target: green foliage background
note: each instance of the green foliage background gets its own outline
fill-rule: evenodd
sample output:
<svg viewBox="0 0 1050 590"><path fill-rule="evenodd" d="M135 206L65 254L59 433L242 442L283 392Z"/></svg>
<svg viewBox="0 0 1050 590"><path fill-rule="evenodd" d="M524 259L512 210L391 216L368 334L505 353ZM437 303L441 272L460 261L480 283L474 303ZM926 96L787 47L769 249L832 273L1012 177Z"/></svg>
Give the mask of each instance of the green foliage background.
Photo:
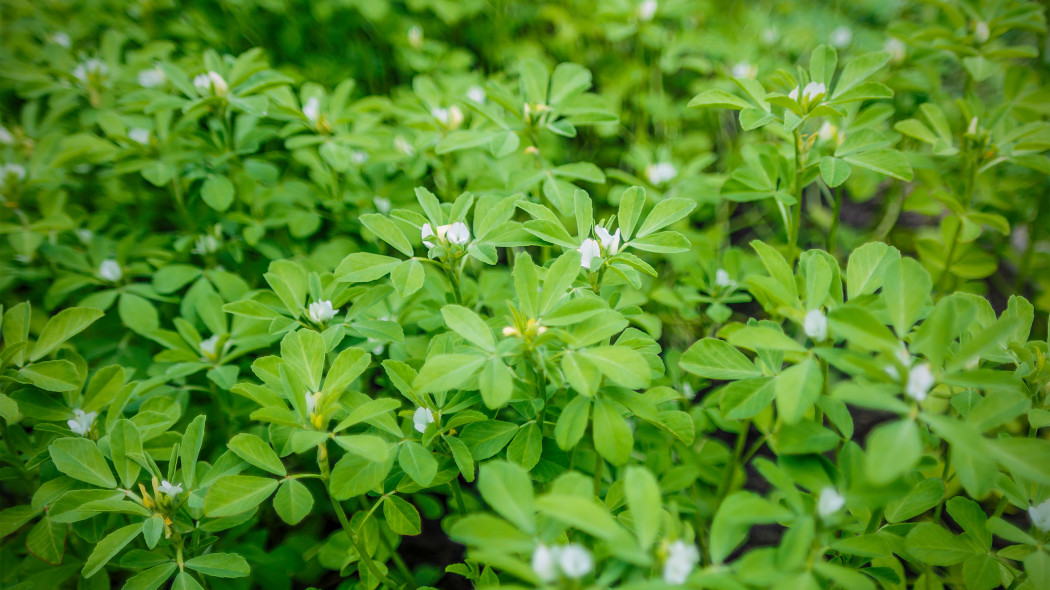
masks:
<svg viewBox="0 0 1050 590"><path fill-rule="evenodd" d="M1050 93L1045 9L1040 3L1014 0L802 2L416 0L6 1L0 10L0 580L10 588L476 587L625 588L942 588L1036 590L1050 587L1050 325Z"/></svg>

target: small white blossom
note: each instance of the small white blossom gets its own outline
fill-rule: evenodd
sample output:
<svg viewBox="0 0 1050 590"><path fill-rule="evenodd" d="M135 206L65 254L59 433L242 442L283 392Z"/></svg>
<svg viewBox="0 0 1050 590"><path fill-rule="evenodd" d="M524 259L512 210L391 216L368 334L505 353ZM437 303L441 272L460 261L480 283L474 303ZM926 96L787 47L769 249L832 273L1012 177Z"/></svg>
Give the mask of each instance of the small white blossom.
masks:
<svg viewBox="0 0 1050 590"><path fill-rule="evenodd" d="M593 239L589 238L586 238L578 249L581 255L581 259L580 263L581 267L591 271L592 268L592 263L594 258L601 258L601 251L599 243Z"/></svg>
<svg viewBox="0 0 1050 590"><path fill-rule="evenodd" d="M311 393L307 393L304 398L305 400L306 412L309 417L314 415L318 404L323 393L322 391Z"/></svg>
<svg viewBox="0 0 1050 590"><path fill-rule="evenodd" d="M133 128L128 131L129 139L143 145L147 145L150 141L150 132L148 129L140 128Z"/></svg>
<svg viewBox="0 0 1050 590"><path fill-rule="evenodd" d="M166 81L166 74L158 67L154 67L138 73L137 80L139 85L145 88L153 88L163 85ZM196 83L196 78L194 82Z"/></svg>
<svg viewBox="0 0 1050 590"><path fill-rule="evenodd" d="M449 123L449 110L445 108L437 107L431 109L430 114L443 125L447 126Z"/></svg>
<svg viewBox="0 0 1050 590"><path fill-rule="evenodd" d="M199 255L205 255L215 253L219 248L220 244L218 239L214 236L210 234L204 234L197 237L193 252Z"/></svg>
<svg viewBox="0 0 1050 590"><path fill-rule="evenodd" d="M826 93L826 88L825 84L816 82L811 82L801 89L801 102L805 104L818 102ZM798 86L789 93L789 97L793 100L799 101L800 92L800 88Z"/></svg>
<svg viewBox="0 0 1050 590"><path fill-rule="evenodd" d="M900 63L906 56L907 48L904 42L894 37L890 37L884 44L884 50L891 55L891 61L895 63Z"/></svg>
<svg viewBox="0 0 1050 590"><path fill-rule="evenodd" d="M415 148L406 140L401 136L399 135L394 138L394 146L397 150L405 155L411 156L416 152Z"/></svg>
<svg viewBox="0 0 1050 590"><path fill-rule="evenodd" d="M745 61L735 63L731 70L732 76L736 78L753 78L758 74L756 66Z"/></svg>
<svg viewBox="0 0 1050 590"><path fill-rule="evenodd" d="M73 72L73 76L82 83L87 83L90 76L104 76L108 71L108 66L103 62L96 58L91 58L77 65Z"/></svg>
<svg viewBox="0 0 1050 590"><path fill-rule="evenodd" d="M845 499L834 487L826 487L821 490L818 500L817 510L820 517L826 519L833 515L843 508L845 504Z"/></svg>
<svg viewBox="0 0 1050 590"><path fill-rule="evenodd" d="M592 570L594 565L592 556L586 548L578 544L569 544L561 547L558 557L558 562L561 570L565 576L571 579L578 579L584 577Z"/></svg>
<svg viewBox="0 0 1050 590"><path fill-rule="evenodd" d="M1034 526L1044 532L1050 532L1050 498L1040 504L1029 508L1028 512Z"/></svg>
<svg viewBox="0 0 1050 590"><path fill-rule="evenodd" d="M171 484L168 480L163 480L161 484L156 488L159 492L163 493L173 500L183 491L181 484Z"/></svg>
<svg viewBox="0 0 1050 590"><path fill-rule="evenodd" d="M425 223L421 228L421 237L424 245L431 248L437 245L429 238L437 237L440 242L449 242L461 246L469 242L470 238L470 232L465 223L461 222L454 222L456 223L439 226L435 232L429 223Z"/></svg>
<svg viewBox="0 0 1050 590"><path fill-rule="evenodd" d="M487 97L486 93L482 87L477 85L474 85L469 88L466 94L467 98L473 102L479 104L485 103Z"/></svg>
<svg viewBox="0 0 1050 590"><path fill-rule="evenodd" d="M105 259L100 265L98 272L98 276L106 281L115 282L120 281L123 276L123 272L119 263L114 259Z"/></svg>
<svg viewBox="0 0 1050 590"><path fill-rule="evenodd" d="M74 233L83 244L88 245L92 241L94 234L92 230L85 228L79 228L75 230L74 229Z"/></svg>
<svg viewBox="0 0 1050 590"><path fill-rule="evenodd" d="M990 31L988 23L984 21L976 21L974 28L974 38L979 43L985 43L990 38Z"/></svg>
<svg viewBox="0 0 1050 590"><path fill-rule="evenodd" d="M74 433L85 437L90 431L97 416L96 412L85 412L80 409L73 409L74 418L68 420L67 424Z"/></svg>
<svg viewBox="0 0 1050 590"><path fill-rule="evenodd" d="M764 44L769 45L776 43L779 39L779 31L774 27L768 27L762 31L761 36L761 40Z"/></svg>
<svg viewBox="0 0 1050 590"><path fill-rule="evenodd" d="M618 229L612 234L605 228L599 226L595 228L595 233L599 238L602 249L609 254L614 254L619 251L620 243L620 230Z"/></svg>
<svg viewBox="0 0 1050 590"><path fill-rule="evenodd" d="M302 107L302 111L304 115L311 123L316 124L320 115L320 103L317 97L310 97Z"/></svg>
<svg viewBox="0 0 1050 590"><path fill-rule="evenodd" d="M382 214L386 214L390 212L392 204L390 200L386 198L377 196L372 200L377 211Z"/></svg>
<svg viewBox="0 0 1050 590"><path fill-rule="evenodd" d="M736 283L731 278L728 272L724 269L716 269L715 278L715 286L721 288L727 288L731 287Z"/></svg>
<svg viewBox="0 0 1050 590"><path fill-rule="evenodd" d="M11 164L0 165L0 187L6 186L6 180L8 176L14 176L18 182L23 181L27 173L23 165Z"/></svg>
<svg viewBox="0 0 1050 590"><path fill-rule="evenodd" d="M827 142L835 139L838 133L837 127L828 121L824 121L818 132L818 136L821 141Z"/></svg>
<svg viewBox="0 0 1050 590"><path fill-rule="evenodd" d="M505 337L509 337L519 335L519 331L512 326L507 325L502 330L502 335Z"/></svg>
<svg viewBox="0 0 1050 590"><path fill-rule="evenodd" d="M966 133L967 136L974 136L977 134L978 126L979 120L978 122L978 117L975 116L970 119Z"/></svg>
<svg viewBox="0 0 1050 590"><path fill-rule="evenodd" d="M935 382L929 363L923 363L910 369L905 390L907 395L913 399L920 402L924 400Z"/></svg>
<svg viewBox="0 0 1050 590"><path fill-rule="evenodd" d="M351 154L351 161L355 164L360 165L366 162L370 158L366 152L359 150L354 150Z"/></svg>
<svg viewBox="0 0 1050 590"><path fill-rule="evenodd" d="M52 42L64 48L68 48L71 47L71 39L67 33L63 32L57 32L50 36L50 39Z"/></svg>
<svg viewBox="0 0 1050 590"><path fill-rule="evenodd" d="M15 139L13 135L6 127L0 126L0 143L4 144L9 145L14 143Z"/></svg>
<svg viewBox="0 0 1050 590"><path fill-rule="evenodd" d="M209 358L216 358L216 352L219 336L217 335L213 335L205 340L202 340L199 344L199 349Z"/></svg>
<svg viewBox="0 0 1050 590"><path fill-rule="evenodd" d="M407 38L410 46L414 49L420 49L423 44L424 37L422 29L417 25L413 25L409 30L407 34Z"/></svg>
<svg viewBox="0 0 1050 590"><path fill-rule="evenodd" d="M319 300L309 304L308 309L309 316L313 322L320 324L324 324L330 321L336 314L338 310L334 309L331 300Z"/></svg>
<svg viewBox="0 0 1050 590"><path fill-rule="evenodd" d="M825 314L820 310L815 309L807 312L804 319L803 326L806 335L813 340L819 342L827 339L827 320Z"/></svg>
<svg viewBox="0 0 1050 590"><path fill-rule="evenodd" d="M698 549L695 545L679 540L671 544L668 548L668 555L664 562L663 577L665 583L678 585L683 585L699 561L700 557Z"/></svg>
<svg viewBox="0 0 1050 590"><path fill-rule="evenodd" d="M652 164L646 168L646 176L650 183L654 185L662 185L676 178L678 173L676 167L671 162L662 162Z"/></svg>
<svg viewBox="0 0 1050 590"><path fill-rule="evenodd" d="M193 81L194 86L203 97L212 94L219 96L225 95L228 90L228 85L221 75L213 71L208 72L196 76Z"/></svg>
<svg viewBox="0 0 1050 590"><path fill-rule="evenodd" d="M832 31L830 38L831 45L837 48L842 48L848 46L852 40L852 32L850 28L845 26L840 26Z"/></svg>
<svg viewBox="0 0 1050 590"><path fill-rule="evenodd" d="M658 8L658 4L657 0L644 0L637 6L637 16L640 21L645 22L651 21L653 19Z"/></svg>
<svg viewBox="0 0 1050 590"><path fill-rule="evenodd" d="M531 562L531 566L534 573L544 582L548 583L553 581L558 577L557 563L560 551L558 547L549 547L543 544L538 544L532 555Z"/></svg>
<svg viewBox="0 0 1050 590"><path fill-rule="evenodd" d="M430 409L424 407L420 407L413 413L413 425L416 431L421 433L425 432L427 425L436 422L433 413Z"/></svg>

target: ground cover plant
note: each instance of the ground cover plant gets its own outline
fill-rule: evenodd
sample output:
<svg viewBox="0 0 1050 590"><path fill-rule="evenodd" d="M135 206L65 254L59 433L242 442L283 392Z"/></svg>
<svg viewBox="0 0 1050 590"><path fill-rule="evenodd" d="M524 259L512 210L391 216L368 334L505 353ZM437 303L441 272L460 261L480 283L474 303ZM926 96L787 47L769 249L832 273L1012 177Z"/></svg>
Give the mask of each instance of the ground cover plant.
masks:
<svg viewBox="0 0 1050 590"><path fill-rule="evenodd" d="M852 2L353 0L3 0L0 17L0 584L19 589L375 588L884 589L1044 590L1050 587L1050 80L1045 8L1038 2L1014 0L859 0Z"/></svg>

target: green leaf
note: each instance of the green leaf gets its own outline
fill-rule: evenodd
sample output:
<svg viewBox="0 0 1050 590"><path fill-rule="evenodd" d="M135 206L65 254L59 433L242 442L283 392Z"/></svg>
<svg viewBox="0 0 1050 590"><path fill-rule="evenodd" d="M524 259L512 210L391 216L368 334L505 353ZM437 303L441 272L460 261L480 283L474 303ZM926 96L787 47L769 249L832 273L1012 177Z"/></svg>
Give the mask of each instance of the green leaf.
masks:
<svg viewBox="0 0 1050 590"><path fill-rule="evenodd" d="M535 544L534 538L506 521L491 515L474 513L466 516L456 521L449 529L449 537L458 542L473 547L482 547L489 550L524 553L533 551Z"/></svg>
<svg viewBox="0 0 1050 590"><path fill-rule="evenodd" d="M246 560L241 555L232 553L211 553L190 559L185 562L186 567L211 577L228 578L235 578L249 576L250 568Z"/></svg>
<svg viewBox="0 0 1050 590"><path fill-rule="evenodd" d="M235 435L226 445L243 460L254 466L278 475L283 476L287 474L286 470L277 453L265 442L256 435L248 433L242 433Z"/></svg>
<svg viewBox="0 0 1050 590"><path fill-rule="evenodd" d="M189 488L194 488L196 465L203 442L206 416L202 414L196 417L185 429L179 448L183 476L183 480Z"/></svg>
<svg viewBox="0 0 1050 590"><path fill-rule="evenodd" d="M887 63L891 57L889 53L883 51L860 54L847 61L840 75L832 96L834 99L839 97L865 80Z"/></svg>
<svg viewBox="0 0 1050 590"><path fill-rule="evenodd" d="M625 484L624 491L634 527L639 543L640 549L647 550L655 540L659 531L662 513L660 488L654 476L645 467L635 466L629 466L626 471L624 480Z"/></svg>
<svg viewBox="0 0 1050 590"><path fill-rule="evenodd" d="M826 156L821 159L820 166L821 175L826 184L831 187L837 187L843 184L849 177L852 171L849 165L843 159L830 156Z"/></svg>
<svg viewBox="0 0 1050 590"><path fill-rule="evenodd" d="M651 381L649 365L638 351L628 347L614 345L583 349L579 354L595 365L606 377L615 383L627 388L636 389L647 387Z"/></svg>
<svg viewBox="0 0 1050 590"><path fill-rule="evenodd" d="M66 537L69 525L65 523L57 523L46 515L32 528L26 538L25 547L31 554L52 565L60 565L63 560Z"/></svg>
<svg viewBox="0 0 1050 590"><path fill-rule="evenodd" d="M564 408L555 426L555 439L559 447L564 450L568 450L574 447L578 443L585 433L590 413L591 400L584 396L575 396Z"/></svg>
<svg viewBox="0 0 1050 590"><path fill-rule="evenodd" d="M449 328L467 340L485 350L490 352L495 350L495 341L491 331L485 323L474 311L459 305L446 305L441 310L442 316Z"/></svg>
<svg viewBox="0 0 1050 590"><path fill-rule="evenodd" d="M851 164L908 182L913 179L913 171L907 160L899 151L891 149L876 149L868 151L858 152L843 156L843 160Z"/></svg>
<svg viewBox="0 0 1050 590"><path fill-rule="evenodd" d="M418 484L423 487L427 487L434 479L439 467L436 459L421 445L414 441L405 441L402 445L398 457L399 464L404 471L408 475Z"/></svg>
<svg viewBox="0 0 1050 590"><path fill-rule="evenodd" d="M203 509L206 515L210 517L221 517L237 515L252 510L270 496L278 486L278 481L270 478L253 476L233 475L221 478L211 485L204 498Z"/></svg>
<svg viewBox="0 0 1050 590"><path fill-rule="evenodd" d="M67 360L61 359L34 363L21 369L20 373L36 386L47 391L60 392L76 391L81 386L81 377L75 365Z"/></svg>
<svg viewBox="0 0 1050 590"><path fill-rule="evenodd" d="M135 523L118 529L110 533L95 545L93 551L87 559L81 572L83 577L90 578L107 564L118 553L141 533L143 527L139 521Z"/></svg>
<svg viewBox="0 0 1050 590"><path fill-rule="evenodd" d="M754 106L746 100L721 89L710 89L703 92L691 99L687 106L695 108L712 107L739 110L749 108Z"/></svg>
<svg viewBox="0 0 1050 590"><path fill-rule="evenodd" d="M536 499L536 506L541 513L601 539L612 540L622 536L624 531L620 525L609 513L606 507L588 498L561 493L550 493Z"/></svg>
<svg viewBox="0 0 1050 590"><path fill-rule="evenodd" d="M667 198L658 202L650 212L636 234L636 238L643 238L688 216L696 206L696 202L690 199L682 198Z"/></svg>
<svg viewBox="0 0 1050 590"><path fill-rule="evenodd" d="M418 535L421 531L421 518L415 507L407 501L396 495L385 496L383 507L383 513L387 524L394 533L401 535Z"/></svg>
<svg viewBox="0 0 1050 590"><path fill-rule="evenodd" d="M890 263L901 258L900 251L882 242L872 242L863 245L853 250L849 257L846 276L847 295L850 300L876 291L882 286L886 269Z"/></svg>
<svg viewBox="0 0 1050 590"><path fill-rule="evenodd" d="M899 346L899 341L890 331L887 327L880 322L870 313L864 309L856 306L848 304L834 308L827 316L830 331L837 336L843 337L853 345L865 350L872 350L893 353Z"/></svg>
<svg viewBox="0 0 1050 590"><path fill-rule="evenodd" d="M886 266L882 291L893 326L898 336L903 337L907 335L917 320L932 290L932 279L924 267L914 259L908 258L891 260Z"/></svg>
<svg viewBox="0 0 1050 590"><path fill-rule="evenodd" d="M905 537L905 546L909 554L913 556L922 563L939 566L950 566L964 561L974 553L965 542L941 527L930 523L919 523L912 528Z"/></svg>
<svg viewBox="0 0 1050 590"><path fill-rule="evenodd" d="M177 575L171 586L171 590L203 590L203 588L197 580L192 577L192 575L184 571Z"/></svg>
<svg viewBox="0 0 1050 590"><path fill-rule="evenodd" d="M699 376L710 379L731 380L754 378L762 376L762 372L742 353L724 341L712 338L704 338L694 344L682 354L679 364L682 369Z"/></svg>
<svg viewBox="0 0 1050 590"><path fill-rule="evenodd" d="M540 459L542 448L542 441L543 437L539 426L533 421L521 427L507 448L507 459L529 470L536 466Z"/></svg>
<svg viewBox="0 0 1050 590"><path fill-rule="evenodd" d="M866 463L868 480L875 485L886 485L911 471L918 462L922 451L919 431L915 421L905 419L882 424L875 428L867 439Z"/></svg>
<svg viewBox="0 0 1050 590"><path fill-rule="evenodd" d="M450 448L454 460L461 473L467 482L473 482L475 477L474 470L474 462L470 451L467 447L465 443L458 438L442 434L442 438Z"/></svg>
<svg viewBox="0 0 1050 590"><path fill-rule="evenodd" d="M101 310L87 307L75 307L66 309L50 318L33 347L29 360L34 362L47 355L68 340L85 329L104 315Z"/></svg>
<svg viewBox="0 0 1050 590"><path fill-rule="evenodd" d="M743 491L729 495L718 508L711 525L709 547L711 559L715 563L722 563L740 543L746 539L749 530L752 525L772 523L788 519L791 515L787 510L751 492Z"/></svg>
<svg viewBox="0 0 1050 590"><path fill-rule="evenodd" d="M385 276L395 269L400 267L406 262L396 258L365 252L356 252L348 255L341 261L334 273L336 280L343 282L370 282ZM410 278L406 277L406 285Z"/></svg>
<svg viewBox="0 0 1050 590"><path fill-rule="evenodd" d="M327 347L321 334L311 330L304 329L288 333L281 341L281 356L292 370L294 370L311 393L321 390L321 381Z"/></svg>
<svg viewBox="0 0 1050 590"><path fill-rule="evenodd" d="M518 465L505 461L491 461L482 466L477 486L482 496L491 508L522 530L530 534L534 533L536 529L535 507L533 493L533 485L527 471Z"/></svg>
<svg viewBox="0 0 1050 590"><path fill-rule="evenodd" d="M168 580L177 569L177 565L173 562L167 562L149 568L129 578L122 588L122 590L155 590Z"/></svg>
<svg viewBox="0 0 1050 590"><path fill-rule="evenodd" d="M797 423L812 407L819 397L823 383L823 379L819 365L810 358L785 370L775 378L774 386L777 408L783 420L789 424Z"/></svg>
<svg viewBox="0 0 1050 590"><path fill-rule="evenodd" d="M421 393L442 392L458 388L474 375L485 363L486 358L482 356L466 354L440 354L428 358L413 382L413 388Z"/></svg>
<svg viewBox="0 0 1050 590"><path fill-rule="evenodd" d="M595 448L601 456L616 465L622 465L628 461L634 443L634 439L630 428L617 405L612 402L600 398L595 400L593 423L593 435Z"/></svg>
<svg viewBox="0 0 1050 590"><path fill-rule="evenodd" d="M423 287L425 276L425 272L421 262L411 259L402 262L395 267L391 273L391 282L398 294L402 297L407 297L413 294Z"/></svg>
<svg viewBox="0 0 1050 590"><path fill-rule="evenodd" d="M364 494L374 489L385 480L393 464L395 454L389 453L385 461L374 461L352 453L346 453L335 465L331 474L331 487L333 496L338 500L343 500Z"/></svg>
<svg viewBox="0 0 1050 590"><path fill-rule="evenodd" d="M479 376L479 388L485 405L492 409L500 408L510 400L513 392L513 372L497 356L486 361Z"/></svg>
<svg viewBox="0 0 1050 590"><path fill-rule="evenodd" d="M413 248L411 242L390 218L380 214L379 213L361 215L359 219L364 226L382 240L393 247L401 253L408 257L413 257Z"/></svg>
<svg viewBox="0 0 1050 590"><path fill-rule="evenodd" d="M745 326L732 332L727 339L730 345L751 350L766 350L783 351L806 352L805 347L786 335L781 330L763 326Z"/></svg>
<svg viewBox="0 0 1050 590"><path fill-rule="evenodd" d="M143 536L148 548L152 549L155 548L164 531L164 517L158 514L154 514L142 522L142 528Z"/></svg>
<svg viewBox="0 0 1050 590"><path fill-rule="evenodd" d="M205 203L214 210L222 212L227 210L233 202L235 190L231 181L227 177L216 175L209 175L203 184L201 190L201 196Z"/></svg>
<svg viewBox="0 0 1050 590"><path fill-rule="evenodd" d="M131 420L121 419L115 422L109 433L110 454L120 480L125 489L133 487L141 470L140 464L133 458L142 456L143 450L141 438L137 427Z"/></svg>
<svg viewBox="0 0 1050 590"><path fill-rule="evenodd" d="M720 409L726 418L734 420L748 419L757 415L768 407L773 402L775 395L775 380L771 378L764 378L745 379L730 383L722 389L720 401Z"/></svg>
<svg viewBox="0 0 1050 590"><path fill-rule="evenodd" d="M116 486L116 481L108 464L96 445L93 441L83 438L63 438L52 441L48 450L57 469L66 475L93 485L101 487L112 488Z"/></svg>

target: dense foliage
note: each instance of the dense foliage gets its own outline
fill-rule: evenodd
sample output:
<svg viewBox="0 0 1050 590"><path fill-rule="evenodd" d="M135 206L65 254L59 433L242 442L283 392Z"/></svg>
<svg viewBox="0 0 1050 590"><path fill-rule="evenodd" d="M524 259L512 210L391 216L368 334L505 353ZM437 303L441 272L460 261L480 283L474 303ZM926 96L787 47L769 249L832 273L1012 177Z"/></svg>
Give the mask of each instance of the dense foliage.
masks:
<svg viewBox="0 0 1050 590"><path fill-rule="evenodd" d="M1015 0L859 0L852 2L673 0L311 0L3 0L0 13L0 584L7 588L523 588L898 589L1050 589L1050 157L1050 63L1045 11L1038 2Z"/></svg>

